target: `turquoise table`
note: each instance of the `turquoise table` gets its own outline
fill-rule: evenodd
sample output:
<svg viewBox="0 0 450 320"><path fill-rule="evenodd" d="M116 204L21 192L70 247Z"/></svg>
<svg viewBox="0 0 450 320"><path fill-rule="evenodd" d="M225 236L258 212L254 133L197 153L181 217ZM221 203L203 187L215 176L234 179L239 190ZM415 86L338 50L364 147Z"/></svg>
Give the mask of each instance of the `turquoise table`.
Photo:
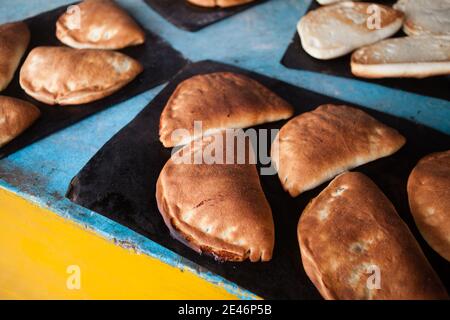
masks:
<svg viewBox="0 0 450 320"><path fill-rule="evenodd" d="M150 9L142 0L118 1L137 18L140 23L164 38L192 61L211 59L235 65L268 75L319 93L416 121L450 134L450 102L413 94L353 80L312 73L286 69L279 62L292 37L298 19L303 15L310 3L306 0L272 0L195 33L190 33L176 28ZM125 102L110 108L79 123L52 135L0 161L0 188L58 216L75 223L103 238L163 262L178 269L189 271L239 298L255 298L253 295L222 279L201 269L170 251L126 228L102 216L78 206L63 197L71 179L102 146L106 142L135 116L161 90L160 86ZM14 1L0 0L0 23L23 19L71 2L70 0L18 0ZM8 246L8 241L0 236L0 252L2 246ZM0 212L7 204L0 196ZM0 277L0 286L8 281ZM7 220L16 215L10 212ZM162 297L164 288L159 288ZM0 257L0 269L3 264ZM141 297L156 297L150 295Z"/></svg>

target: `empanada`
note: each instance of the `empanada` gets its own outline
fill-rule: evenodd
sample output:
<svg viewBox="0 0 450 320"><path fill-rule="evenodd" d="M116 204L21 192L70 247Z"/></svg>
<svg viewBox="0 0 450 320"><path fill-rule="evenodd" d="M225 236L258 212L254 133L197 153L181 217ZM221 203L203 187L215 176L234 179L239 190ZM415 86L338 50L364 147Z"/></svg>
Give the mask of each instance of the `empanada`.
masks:
<svg viewBox="0 0 450 320"><path fill-rule="evenodd" d="M72 8L58 19L56 26L56 37L63 43L71 47L79 49L121 49L130 46L138 45L145 42L145 33L137 23L120 7L113 0L86 0Z"/></svg>
<svg viewBox="0 0 450 320"><path fill-rule="evenodd" d="M332 105L322 105L313 111L301 114L290 121L282 127L272 146L271 155L284 189L294 197L305 191L312 189L331 179L340 173L380 158L388 156L394 153L404 145L406 139L395 130L379 122L363 111L352 107Z"/></svg>
<svg viewBox="0 0 450 320"><path fill-rule="evenodd" d="M345 1L346 0L317 0L318 3L322 5L326 5L333 4L333 3ZM358 1L360 0L351 0L354 2Z"/></svg>
<svg viewBox="0 0 450 320"><path fill-rule="evenodd" d="M18 136L35 122L40 117L40 111L37 107L30 103L25 101L10 97L0 96L0 148Z"/></svg>
<svg viewBox="0 0 450 320"><path fill-rule="evenodd" d="M448 299L448 294L423 253L419 245L407 226L398 215L393 205L378 187L367 177L360 173L346 173L337 177L317 197L313 199L302 213L298 226L298 233L302 262L306 273L324 298L330 300L397 300Z"/></svg>
<svg viewBox="0 0 450 320"><path fill-rule="evenodd" d="M243 75L226 72L220 72L195 76L184 81L178 86L170 98L161 115L160 122L160 140L166 148L189 143L193 139L199 138L194 129L194 121L200 121L204 135L210 134L228 128L244 128L260 124L290 118L293 114L293 108L289 104L258 82Z"/></svg>
<svg viewBox="0 0 450 320"><path fill-rule="evenodd" d="M18 22L14 23L9 23L0 25L0 91L5 89L11 81L18 66L28 46L30 39L30 33L27 25L22 22Z"/></svg>
<svg viewBox="0 0 450 320"><path fill-rule="evenodd" d="M229 7L241 5L255 1L256 0L186 0L189 2L196 5L204 7Z"/></svg>
<svg viewBox="0 0 450 320"><path fill-rule="evenodd" d="M271 209L262 189L256 167L250 160L249 154L242 158L246 161L237 162L238 154L234 152L233 162L228 164L225 160L226 153L235 148L230 143L233 139L222 140L226 135L221 132L195 141L179 150L172 157L164 166L157 181L156 196L158 207L172 235L193 249L201 253L213 255L216 259L224 261L242 261L248 259L254 262L259 260L266 261L271 260L274 243L274 227ZM217 147L217 157L223 160L221 165L218 161L213 163L203 156L210 150ZM248 139L245 148L246 152L252 152ZM188 163L179 161L181 159L190 159ZM195 157L199 157L200 161L196 162Z"/></svg>
<svg viewBox="0 0 450 320"><path fill-rule="evenodd" d="M450 150L444 152L434 153L421 159L410 175L407 185L410 208L415 221L421 233L430 246L444 258L450 261Z"/></svg>
<svg viewBox="0 0 450 320"><path fill-rule="evenodd" d="M40 101L48 104L73 105L86 103L103 98L115 92L133 80L143 69L139 62L119 52L99 50L79 50L62 47L37 47L30 52L20 72L20 84L27 94Z"/></svg>

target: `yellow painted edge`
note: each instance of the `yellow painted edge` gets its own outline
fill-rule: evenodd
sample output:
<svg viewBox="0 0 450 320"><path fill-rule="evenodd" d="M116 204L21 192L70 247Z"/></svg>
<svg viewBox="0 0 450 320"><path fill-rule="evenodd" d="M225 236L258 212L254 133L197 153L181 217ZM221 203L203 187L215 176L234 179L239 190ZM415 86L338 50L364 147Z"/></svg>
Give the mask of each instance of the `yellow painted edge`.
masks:
<svg viewBox="0 0 450 320"><path fill-rule="evenodd" d="M183 271L143 254L118 246L111 242L71 221L65 219L50 211L37 206L6 190L0 188L0 299L236 299L236 297L220 286L210 283L189 271Z"/></svg>

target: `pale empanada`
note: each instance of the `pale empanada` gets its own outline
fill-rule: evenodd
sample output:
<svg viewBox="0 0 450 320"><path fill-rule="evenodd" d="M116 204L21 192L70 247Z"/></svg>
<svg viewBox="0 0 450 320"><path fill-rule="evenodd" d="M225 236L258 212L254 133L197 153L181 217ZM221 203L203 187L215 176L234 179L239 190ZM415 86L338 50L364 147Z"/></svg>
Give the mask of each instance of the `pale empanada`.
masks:
<svg viewBox="0 0 450 320"><path fill-rule="evenodd" d="M139 62L119 52L99 50L79 50L62 47L37 47L30 52L20 72L20 84L27 94L40 101L49 104L71 105L87 103L107 96L115 92L133 80L143 69Z"/></svg>
<svg viewBox="0 0 450 320"><path fill-rule="evenodd" d="M256 0L186 0L189 2L198 6L207 7L229 7L241 5L249 3L254 1Z"/></svg>
<svg viewBox="0 0 450 320"><path fill-rule="evenodd" d="M271 209L262 189L255 164L249 161L250 157L246 156L245 161L237 162L237 153L234 154L234 161L229 164L212 163L205 161L195 162L196 154L200 154L200 160L203 151L217 146L221 159L225 159L227 151L234 146L230 144L231 138L221 144L222 138L227 135L216 133L193 142L175 153L165 165L161 172L157 183L156 196L158 207L172 235L193 249L201 253L213 255L216 259L226 261L242 261L248 259L254 262L259 260L266 261L271 260L274 243L274 227ZM179 158L192 159L191 163L180 163ZM246 150L250 151L250 146L247 141Z"/></svg>
<svg viewBox="0 0 450 320"><path fill-rule="evenodd" d="M17 22L13 23L8 23L0 26L0 91L5 89L11 81L18 66L28 46L30 39L30 33L27 25L22 22Z"/></svg>
<svg viewBox="0 0 450 320"><path fill-rule="evenodd" d="M37 107L30 103L25 101L14 98L4 96L0 96L0 148L15 138L33 124L40 116L40 111Z"/></svg>
<svg viewBox="0 0 450 320"><path fill-rule="evenodd" d="M298 226L298 236L303 266L308 276L325 299L332 300L406 300L447 299L448 295L443 285L427 260L416 240L407 226L398 215L393 205L378 187L367 177L360 173L345 173L336 178L314 199L310 203L302 213Z"/></svg>
<svg viewBox="0 0 450 320"><path fill-rule="evenodd" d="M379 122L366 113L358 109L346 106L323 105L311 112L304 113L294 118L282 127L272 146L272 160L277 168L279 177L284 188L294 197L305 191L312 189L341 173L347 170L386 156L393 154L403 146L406 139L395 130Z"/></svg>
<svg viewBox="0 0 450 320"><path fill-rule="evenodd" d="M411 211L418 228L425 239L433 249L450 262L450 150L444 152L434 153L421 159L410 175L408 182L408 194Z"/></svg>
<svg viewBox="0 0 450 320"><path fill-rule="evenodd" d="M81 49L121 49L130 46L138 45L145 42L145 33L137 23L120 7L113 0L86 0L73 7L59 18L56 25L56 35L59 40L65 44L74 48Z"/></svg>
<svg viewBox="0 0 450 320"><path fill-rule="evenodd" d="M244 128L260 124L290 118L293 114L293 108L289 104L258 82L243 75L226 72L220 72L195 76L184 81L178 86L170 98L161 115L160 122L160 140L166 148L189 143L193 139L199 138L194 129L194 121L200 121L204 136L228 128Z"/></svg>

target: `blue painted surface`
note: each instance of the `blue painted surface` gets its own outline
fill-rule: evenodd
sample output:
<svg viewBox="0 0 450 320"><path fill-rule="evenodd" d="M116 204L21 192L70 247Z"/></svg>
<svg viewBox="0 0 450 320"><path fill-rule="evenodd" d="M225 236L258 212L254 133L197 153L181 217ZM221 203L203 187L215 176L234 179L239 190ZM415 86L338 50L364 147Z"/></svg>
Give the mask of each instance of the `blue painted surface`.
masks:
<svg viewBox="0 0 450 320"><path fill-rule="evenodd" d="M292 37L298 19L305 12L311 0L272 0L195 33L180 30L168 23L139 0L120 1L143 25L161 35L188 58L194 61L212 59L236 65L281 79L295 85L357 104L414 120L450 134L450 103L442 100L421 96L358 81L307 72L285 69L279 62ZM251 294L229 282L200 268L172 252L120 225L104 217L73 204L63 197L70 181L101 146L133 118L161 90L160 86L130 100L115 106L53 135L0 161L0 186L14 192L31 201L125 246L150 255L179 268L192 270L209 281L217 283L243 298L253 298ZM71 0L0 0L0 23L22 19L74 1Z"/></svg>

